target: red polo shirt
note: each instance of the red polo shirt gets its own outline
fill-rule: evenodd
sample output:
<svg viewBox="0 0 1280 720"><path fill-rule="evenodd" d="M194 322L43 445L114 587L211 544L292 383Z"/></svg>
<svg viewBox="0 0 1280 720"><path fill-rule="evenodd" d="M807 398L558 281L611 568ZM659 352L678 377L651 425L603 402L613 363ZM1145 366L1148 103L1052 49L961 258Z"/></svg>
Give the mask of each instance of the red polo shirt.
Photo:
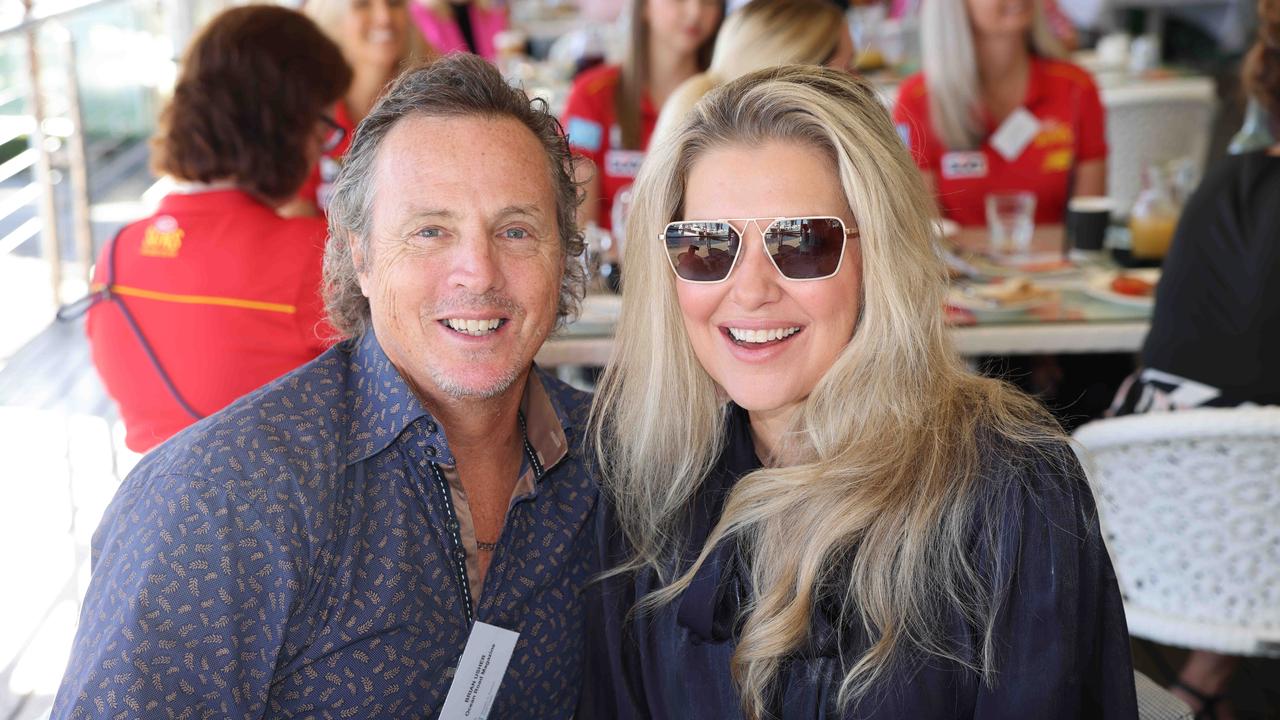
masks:
<svg viewBox="0 0 1280 720"><path fill-rule="evenodd" d="M926 85L922 73L911 76L901 85L893 115L899 131L920 167L933 173L943 214L963 225L985 225L985 196L994 191L1029 190L1037 195L1036 219L1037 223L1062 223L1075 169L1082 162L1106 158L1105 115L1098 92L1088 72L1067 62L1032 57L1024 107L1039 120L1040 128L1017 156L1008 161L991 145L990 136L998 127L988 116L986 123L989 138L975 151L949 151L937 136L931 123Z"/></svg>
<svg viewBox="0 0 1280 720"><path fill-rule="evenodd" d="M335 148L321 156L302 187L298 192L298 196L313 203L322 214L327 208L332 185L341 167L341 162L349 148L355 131L355 127L343 101L338 101L331 110L331 117L344 131L343 138Z"/></svg>
<svg viewBox="0 0 1280 720"><path fill-rule="evenodd" d="M620 66L606 65L587 70L576 79L570 91L563 117L563 124L573 151L592 160L596 167L601 186L601 205L595 219L602 228L611 228L611 212L614 199L619 192L633 183L656 125L658 113L647 93L643 96L641 106L641 150L629 150L621 148L621 132L617 124L614 100L620 77Z"/></svg>
<svg viewBox="0 0 1280 720"><path fill-rule="evenodd" d="M326 225L317 218L283 219L268 207L238 189L167 195L154 216L126 227L116 238L114 291L129 309L168 375L185 399L203 416L214 413L238 397L307 362L326 349L332 330L325 324L320 288ZM149 360L118 306L105 301L90 309L87 325L93 360L110 395L117 401L126 427L126 444L135 451L146 451L194 421L173 398ZM111 246L106 246L94 270L95 287L107 283Z"/></svg>

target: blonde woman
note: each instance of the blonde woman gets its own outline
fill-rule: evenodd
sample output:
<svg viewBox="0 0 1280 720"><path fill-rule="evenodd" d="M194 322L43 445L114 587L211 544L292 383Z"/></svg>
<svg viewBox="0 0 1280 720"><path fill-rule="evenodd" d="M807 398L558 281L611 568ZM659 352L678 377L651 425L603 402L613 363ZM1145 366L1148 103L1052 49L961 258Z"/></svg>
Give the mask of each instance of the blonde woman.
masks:
<svg viewBox="0 0 1280 720"><path fill-rule="evenodd" d="M899 89L894 119L935 192L943 214L963 225L985 225L985 195L996 191L1029 190L1036 194L1036 222L1061 223L1070 197L1077 195L1104 195L1106 191L1106 147L1104 110L1097 90L1088 72L1063 60L1064 51L1047 24L1041 0L927 0L921 8L923 72L906 79Z"/></svg>
<svg viewBox="0 0 1280 720"><path fill-rule="evenodd" d="M391 81L405 68L433 59L436 55L410 21L406 0L307 0L303 10L341 49L344 57L353 70L353 80L346 94L333 108L329 116L333 141L299 194L299 200L289 207L291 214L315 214L326 207L331 187L356 127L369 111Z"/></svg>
<svg viewBox="0 0 1280 720"><path fill-rule="evenodd" d="M613 362L603 376L592 417L605 496L596 524L602 564L613 571L589 591L587 675L579 718L1134 718L1137 708L1122 604L1082 471L1053 423L1029 397L968 371L949 343L943 320L944 271L932 243L927 192L872 87L849 74L816 67L790 66L753 73L711 92L649 161L640 176L625 258L628 276Z"/></svg>
<svg viewBox="0 0 1280 720"><path fill-rule="evenodd" d="M759 69L790 64L821 65L842 70L851 70L855 50L848 26L839 8L828 0L753 0L727 16L716 38L716 46L708 70L692 77L677 88L662 107L654 133L655 142L662 142L702 96L718 85Z"/></svg>

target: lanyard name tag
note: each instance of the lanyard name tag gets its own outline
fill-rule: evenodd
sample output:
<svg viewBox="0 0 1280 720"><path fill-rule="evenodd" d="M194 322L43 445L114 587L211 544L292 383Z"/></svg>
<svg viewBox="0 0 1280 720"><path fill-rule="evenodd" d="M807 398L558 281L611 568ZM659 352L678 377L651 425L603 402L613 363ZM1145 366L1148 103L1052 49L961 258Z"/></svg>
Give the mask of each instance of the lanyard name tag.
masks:
<svg viewBox="0 0 1280 720"><path fill-rule="evenodd" d="M985 178L988 174L988 165L986 157L982 151L952 151L944 154L941 159L941 174L943 178L948 180Z"/></svg>
<svg viewBox="0 0 1280 720"><path fill-rule="evenodd" d="M483 720L488 717L501 682L514 651L519 633L481 622L475 622L455 672L453 680L440 713L441 720Z"/></svg>
<svg viewBox="0 0 1280 720"><path fill-rule="evenodd" d="M1012 162L1021 155L1027 146L1036 136L1040 132L1041 123L1035 116L1023 107L1019 107L1010 114L990 138L990 145L1008 162Z"/></svg>
<svg viewBox="0 0 1280 720"><path fill-rule="evenodd" d="M641 151L629 150L609 150L605 156L605 174L616 178L635 178L645 157L645 153Z"/></svg>

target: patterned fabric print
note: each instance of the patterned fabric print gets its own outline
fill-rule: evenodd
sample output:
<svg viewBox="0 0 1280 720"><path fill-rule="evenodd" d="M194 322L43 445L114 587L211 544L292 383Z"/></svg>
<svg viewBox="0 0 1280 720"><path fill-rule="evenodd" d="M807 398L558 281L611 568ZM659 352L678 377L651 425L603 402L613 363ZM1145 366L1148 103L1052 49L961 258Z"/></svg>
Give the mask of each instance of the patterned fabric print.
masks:
<svg viewBox="0 0 1280 720"><path fill-rule="evenodd" d="M1218 388L1170 373L1150 368L1143 368L1127 377L1118 390L1107 414L1113 416L1192 409L1203 407L1227 407L1252 406L1256 404L1227 396Z"/></svg>
<svg viewBox="0 0 1280 720"><path fill-rule="evenodd" d="M121 487L94 539L94 570L71 660L53 710L53 718L434 717L442 704L469 633L469 595L457 572L456 527L450 525L450 502L431 481L433 462L453 463L443 432L419 403L369 333L354 350L342 345L185 431L145 458ZM548 469L533 493L513 506L474 613L479 620L521 632L490 717L569 718L579 693L583 632L579 591L595 569L588 523L597 496L580 451L589 398L538 371L572 448L566 459Z"/></svg>

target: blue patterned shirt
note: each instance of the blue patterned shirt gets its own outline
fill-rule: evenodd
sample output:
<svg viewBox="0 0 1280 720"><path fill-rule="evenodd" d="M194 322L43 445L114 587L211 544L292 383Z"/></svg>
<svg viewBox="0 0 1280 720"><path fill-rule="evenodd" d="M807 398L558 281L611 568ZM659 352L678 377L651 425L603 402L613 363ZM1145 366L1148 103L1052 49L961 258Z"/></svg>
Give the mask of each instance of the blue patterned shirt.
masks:
<svg viewBox="0 0 1280 720"><path fill-rule="evenodd" d="M525 401L535 387L551 402L569 451L538 470L532 490L515 498L474 608L459 520L442 469L455 464L442 429L421 405L370 332L353 347L341 345L181 433L145 458L121 486L93 540L93 574L69 666L55 703L53 718L429 717L439 713L474 619L516 631L520 638L489 717L569 718L579 696L584 634L580 591L592 573L593 538L587 528L598 494L579 453L589 398L539 371L531 373Z"/></svg>

